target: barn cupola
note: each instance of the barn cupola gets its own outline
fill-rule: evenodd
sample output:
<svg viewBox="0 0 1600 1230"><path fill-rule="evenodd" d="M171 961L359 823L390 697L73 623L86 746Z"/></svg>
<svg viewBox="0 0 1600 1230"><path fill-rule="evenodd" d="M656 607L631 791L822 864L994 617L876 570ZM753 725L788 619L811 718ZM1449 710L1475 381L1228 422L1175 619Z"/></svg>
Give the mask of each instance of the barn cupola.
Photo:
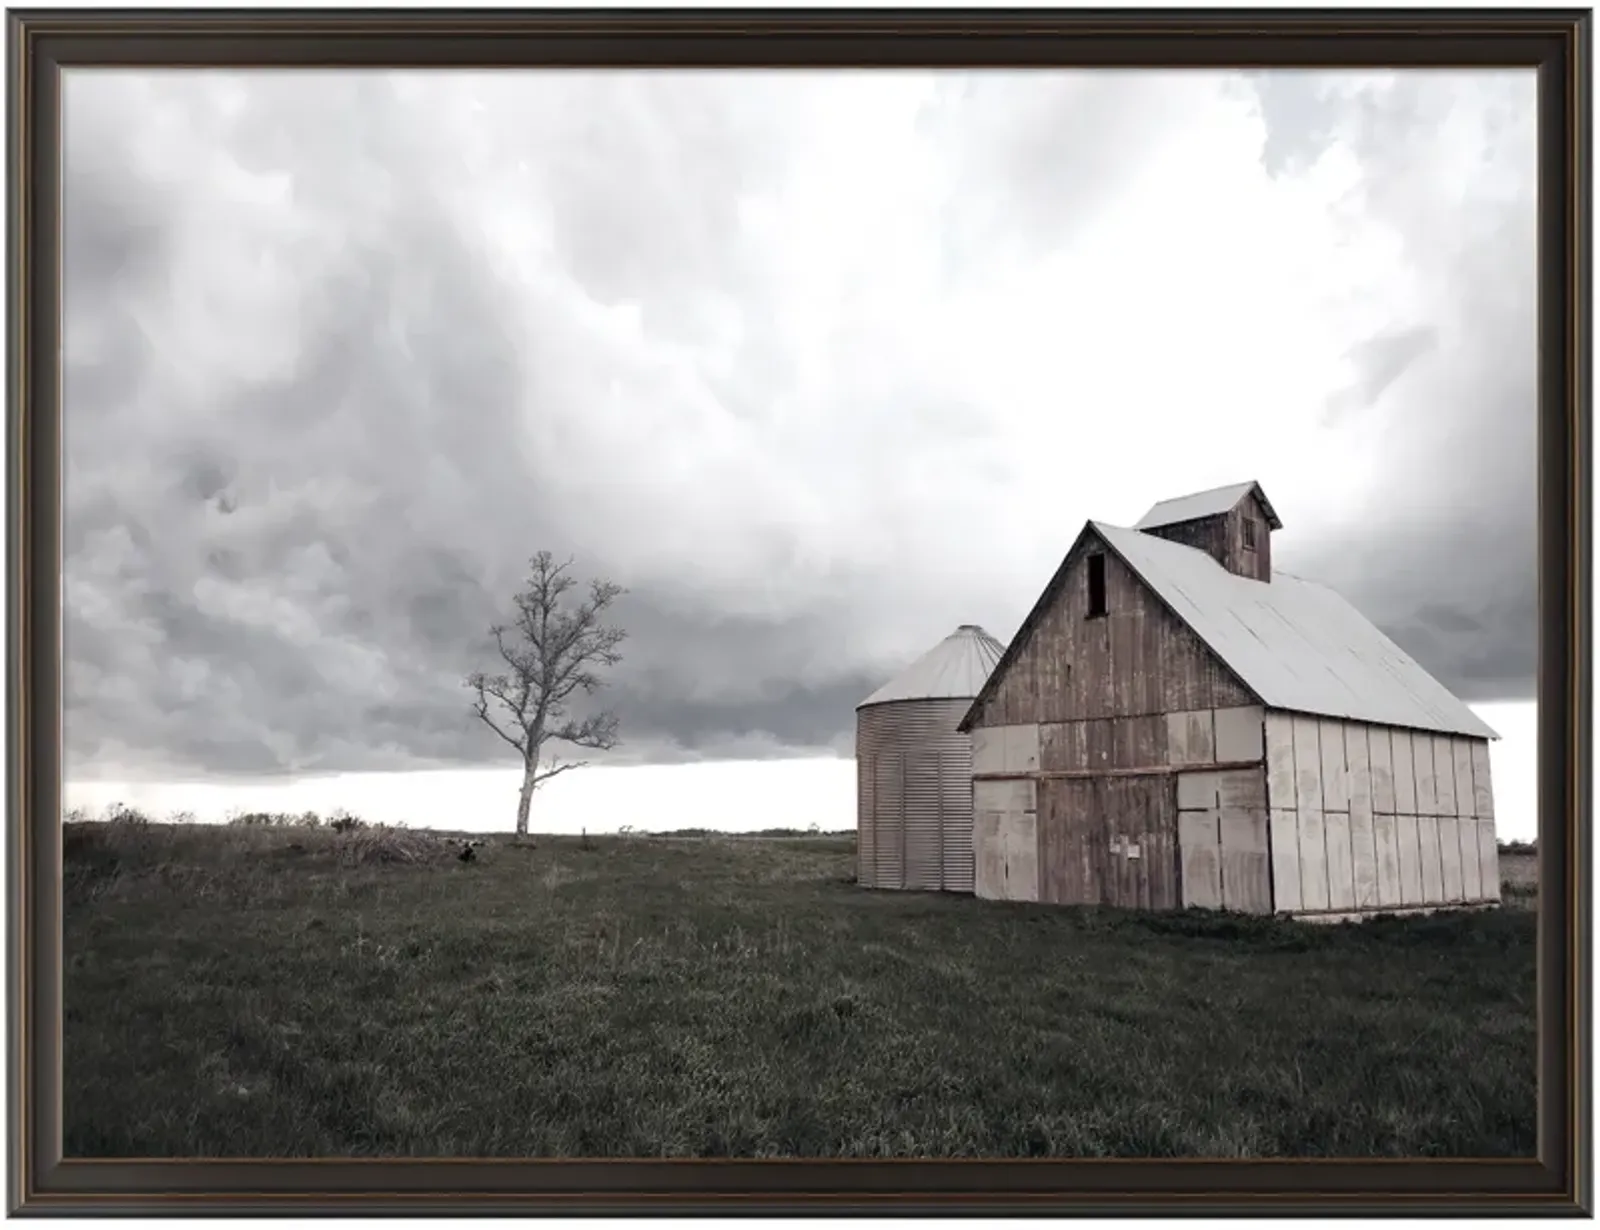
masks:
<svg viewBox="0 0 1600 1230"><path fill-rule="evenodd" d="M1231 573L1257 581L1271 582L1271 533L1282 525L1258 483L1251 481L1157 502L1135 526L1137 530L1207 552Z"/></svg>

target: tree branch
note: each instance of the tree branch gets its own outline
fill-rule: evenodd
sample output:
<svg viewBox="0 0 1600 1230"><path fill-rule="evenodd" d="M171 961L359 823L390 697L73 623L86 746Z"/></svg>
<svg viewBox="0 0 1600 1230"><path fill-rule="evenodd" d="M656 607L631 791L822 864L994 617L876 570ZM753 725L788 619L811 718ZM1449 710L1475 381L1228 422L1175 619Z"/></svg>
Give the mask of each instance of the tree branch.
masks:
<svg viewBox="0 0 1600 1230"><path fill-rule="evenodd" d="M534 782L536 786L551 778L569 770L588 766L589 762L585 761L578 761L555 764L548 770L542 773L535 773Z"/></svg>
<svg viewBox="0 0 1600 1230"><path fill-rule="evenodd" d="M537 770L544 745L552 740L594 750L607 750L617 745L617 716L607 711L580 718L568 713L568 703L579 691L589 696L604 687L601 671L620 662L625 630L605 624L606 613L624 590L609 581L593 580L581 601L573 592L578 584L569 572L573 560L558 561L549 551L532 555L523 589L514 596L515 619L489 628L493 646L507 669L503 675L474 674L465 681L476 693L473 714L522 756L535 785L588 762L552 763L550 769Z"/></svg>

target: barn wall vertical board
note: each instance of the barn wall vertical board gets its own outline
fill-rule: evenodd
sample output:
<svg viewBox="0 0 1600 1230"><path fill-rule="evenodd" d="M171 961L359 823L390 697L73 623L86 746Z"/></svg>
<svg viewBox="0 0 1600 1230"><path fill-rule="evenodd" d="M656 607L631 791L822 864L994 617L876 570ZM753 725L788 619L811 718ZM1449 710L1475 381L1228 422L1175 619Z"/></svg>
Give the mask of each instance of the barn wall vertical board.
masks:
<svg viewBox="0 0 1600 1230"><path fill-rule="evenodd" d="M1380 907L1395 907L1403 903L1401 874L1400 870L1397 819L1393 814L1373 813L1374 841L1377 860L1376 876L1377 892L1376 904Z"/></svg>
<svg viewBox="0 0 1600 1230"><path fill-rule="evenodd" d="M1432 736L1424 733L1412 732L1408 735L1414 769L1417 814L1421 816L1436 816L1440 814L1438 799L1438 781L1433 755Z"/></svg>
<svg viewBox="0 0 1600 1230"><path fill-rule="evenodd" d="M1433 746L1435 790L1439 816L1456 816L1455 775L1451 739L1447 736L1435 735L1430 738Z"/></svg>
<svg viewBox="0 0 1600 1230"><path fill-rule="evenodd" d="M1497 901L1501 900L1501 884L1498 857L1498 847L1494 819L1477 819L1479 843L1480 875L1484 900Z"/></svg>
<svg viewBox="0 0 1600 1230"><path fill-rule="evenodd" d="M1437 816L1441 862L1441 872L1444 902L1458 903L1463 900L1464 889L1458 819L1453 814Z"/></svg>
<svg viewBox="0 0 1600 1230"><path fill-rule="evenodd" d="M1369 727L1359 723L1344 723L1344 738L1348 797L1353 811L1359 805L1369 812L1373 810L1373 785L1370 758L1370 740Z"/></svg>
<svg viewBox="0 0 1600 1230"><path fill-rule="evenodd" d="M1005 848L1001 832L1003 820L1003 812L979 810L975 813L974 834L975 872L974 894L981 899L1000 900L1005 898Z"/></svg>
<svg viewBox="0 0 1600 1230"><path fill-rule="evenodd" d="M1273 808L1270 812L1270 836L1272 863L1273 909L1277 912L1294 912L1303 908L1301 888L1301 859L1297 815L1293 809Z"/></svg>
<svg viewBox="0 0 1600 1230"><path fill-rule="evenodd" d="M1221 857L1221 887L1224 909L1256 914L1270 913L1272 908L1269 862L1267 811L1263 808L1222 808L1219 814L1219 830Z"/></svg>
<svg viewBox="0 0 1600 1230"><path fill-rule="evenodd" d="M1475 794L1473 783L1472 756L1472 741L1461 737L1455 737L1450 740L1454 778L1454 795L1458 817L1476 817Z"/></svg>
<svg viewBox="0 0 1600 1230"><path fill-rule="evenodd" d="M1397 814L1416 816L1419 812L1412 739L1409 731L1391 730L1393 765L1393 775L1395 794L1395 810Z"/></svg>
<svg viewBox="0 0 1600 1230"><path fill-rule="evenodd" d="M1152 801L1152 821L1153 827L1147 872L1150 878L1151 907L1162 910L1179 908L1177 813L1174 784L1169 780L1161 780L1154 785Z"/></svg>
<svg viewBox="0 0 1600 1230"><path fill-rule="evenodd" d="M1220 909L1223 905L1217 809L1203 811L1179 811L1178 816L1178 833L1181 865L1180 880L1183 906L1187 908Z"/></svg>
<svg viewBox="0 0 1600 1230"><path fill-rule="evenodd" d="M1318 733L1321 762L1321 777L1324 811L1331 813L1348 811L1348 784L1344 742L1345 724L1336 720L1324 719L1318 721Z"/></svg>
<svg viewBox="0 0 1600 1230"><path fill-rule="evenodd" d="M1486 900L1499 901L1501 897L1501 885L1492 783L1488 747L1487 743L1480 740L1473 743L1471 750L1473 777L1474 805L1479 831L1480 876Z"/></svg>
<svg viewBox="0 0 1600 1230"><path fill-rule="evenodd" d="M1489 749L1486 741L1476 740L1471 744L1470 753L1473 779L1474 813L1479 820L1494 817L1493 796L1490 772Z"/></svg>
<svg viewBox="0 0 1600 1230"><path fill-rule="evenodd" d="M1372 785L1372 800L1374 812L1390 815L1397 814L1391 733L1388 728L1380 726L1368 727L1369 762Z"/></svg>
<svg viewBox="0 0 1600 1230"><path fill-rule="evenodd" d="M1317 719L1297 715L1292 718L1296 784L1296 809L1300 811L1321 811L1323 807L1323 792L1321 780L1321 758Z"/></svg>
<svg viewBox="0 0 1600 1230"><path fill-rule="evenodd" d="M1422 900L1424 904L1436 905L1445 903L1438 820L1437 816L1426 815L1417 817L1421 876Z"/></svg>
<svg viewBox="0 0 1600 1230"><path fill-rule="evenodd" d="M1350 821L1348 813L1328 811L1324 815L1327 872L1329 888L1329 908L1337 910L1351 910L1356 904Z"/></svg>
<svg viewBox="0 0 1600 1230"><path fill-rule="evenodd" d="M1311 911L1329 909L1330 889L1327 862L1327 848L1323 813L1318 809L1301 809L1297 812L1299 823L1299 846L1301 862L1301 882L1302 908Z"/></svg>
<svg viewBox="0 0 1600 1230"><path fill-rule="evenodd" d="M1370 763L1370 740L1367 726L1359 723L1345 723L1344 738L1349 817L1352 851L1352 869L1356 908L1362 910L1374 909L1379 903L1378 858L1372 801L1373 787Z"/></svg>
<svg viewBox="0 0 1600 1230"><path fill-rule="evenodd" d="M1421 905L1425 899L1423 887L1420 826L1418 818L1413 815L1396 815L1395 822L1400 903L1409 906Z"/></svg>
<svg viewBox="0 0 1600 1230"><path fill-rule="evenodd" d="M1365 803L1359 804L1353 799L1349 816L1352 868L1355 908L1359 910L1373 910L1381 904L1375 818Z"/></svg>
<svg viewBox="0 0 1600 1230"><path fill-rule="evenodd" d="M1270 711L1265 718L1265 756L1269 807L1276 809L1292 809L1297 808L1294 727L1290 715Z"/></svg>
<svg viewBox="0 0 1600 1230"><path fill-rule="evenodd" d="M1036 819L1035 813L1022 813L1008 817L1007 866L1007 887L1009 899L1029 902L1039 900Z"/></svg>
<svg viewBox="0 0 1600 1230"><path fill-rule="evenodd" d="M1457 817L1456 821L1459 850L1458 856L1462 883L1462 900L1475 903L1484 899L1481 882L1478 823L1474 817Z"/></svg>

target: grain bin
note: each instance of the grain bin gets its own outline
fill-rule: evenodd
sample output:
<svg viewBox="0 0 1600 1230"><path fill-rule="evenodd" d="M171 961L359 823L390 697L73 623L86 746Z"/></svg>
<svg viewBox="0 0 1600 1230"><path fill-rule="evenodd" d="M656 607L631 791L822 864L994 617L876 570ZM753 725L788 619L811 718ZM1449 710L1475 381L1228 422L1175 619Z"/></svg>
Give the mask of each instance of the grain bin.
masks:
<svg viewBox="0 0 1600 1230"><path fill-rule="evenodd" d="M865 887L972 892L974 887L971 739L956 728L1005 649L978 625L963 625L857 706L858 828L858 882Z"/></svg>

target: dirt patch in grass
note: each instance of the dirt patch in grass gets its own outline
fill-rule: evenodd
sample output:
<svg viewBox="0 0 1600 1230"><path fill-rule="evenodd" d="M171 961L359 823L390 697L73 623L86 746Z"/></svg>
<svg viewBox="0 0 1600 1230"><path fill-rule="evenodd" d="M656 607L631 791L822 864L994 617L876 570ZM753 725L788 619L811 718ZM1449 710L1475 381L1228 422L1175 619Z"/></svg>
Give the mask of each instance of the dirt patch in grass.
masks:
<svg viewBox="0 0 1600 1230"><path fill-rule="evenodd" d="M1534 915L1510 910L1332 927L1195 914L1143 915L857 889L849 838L772 841L632 837L540 838L534 849L484 845L475 860L351 861L329 831L149 826L136 832L83 824L66 832L65 1113L68 1156L334 1156L1531 1156L1534 1148Z"/></svg>

